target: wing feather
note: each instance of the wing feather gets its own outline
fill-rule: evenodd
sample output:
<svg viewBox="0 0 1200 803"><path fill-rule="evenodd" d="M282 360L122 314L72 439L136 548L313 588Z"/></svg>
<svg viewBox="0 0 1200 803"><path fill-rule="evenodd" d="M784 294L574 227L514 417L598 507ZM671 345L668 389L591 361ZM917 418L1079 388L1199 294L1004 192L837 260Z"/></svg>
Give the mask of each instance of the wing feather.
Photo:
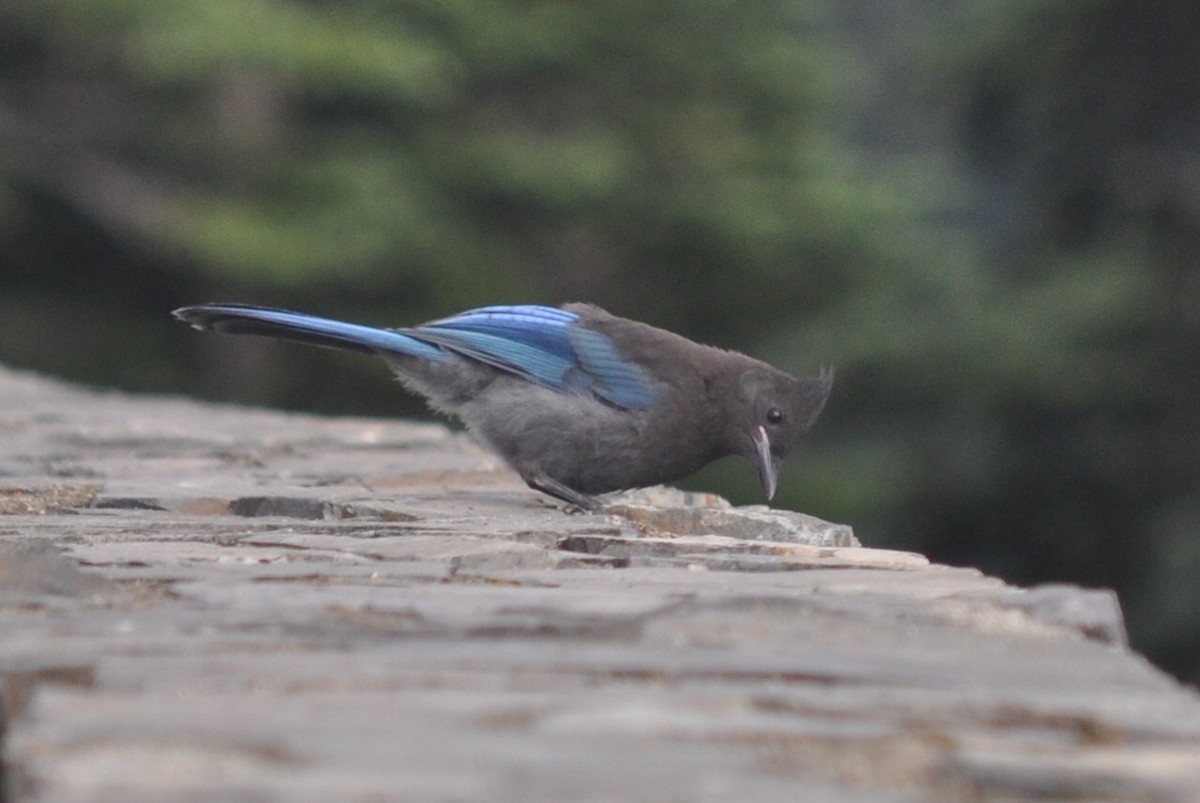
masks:
<svg viewBox="0 0 1200 803"><path fill-rule="evenodd" d="M656 400L651 385L642 367L621 358L612 340L605 334L579 326L579 314L563 309L531 305L483 307L416 327L399 331L443 348L511 372L558 391L590 394L617 407L636 409L650 406Z"/></svg>

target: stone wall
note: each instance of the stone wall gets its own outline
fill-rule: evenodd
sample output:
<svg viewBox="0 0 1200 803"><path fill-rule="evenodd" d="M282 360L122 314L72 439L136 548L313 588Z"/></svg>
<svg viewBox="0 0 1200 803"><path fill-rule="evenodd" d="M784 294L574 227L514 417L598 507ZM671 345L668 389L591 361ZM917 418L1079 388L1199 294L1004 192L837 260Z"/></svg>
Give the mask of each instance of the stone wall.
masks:
<svg viewBox="0 0 1200 803"><path fill-rule="evenodd" d="M439 425L315 417L84 390L0 368L0 679L6 800L671 801L1200 800L1200 699L1127 649L1114 595L1068 586L1017 589L970 569L932 565L919 555L860 547L847 527L763 508L729 508L715 498L660 490L620 498L601 514L571 515L525 487L495 459Z"/></svg>

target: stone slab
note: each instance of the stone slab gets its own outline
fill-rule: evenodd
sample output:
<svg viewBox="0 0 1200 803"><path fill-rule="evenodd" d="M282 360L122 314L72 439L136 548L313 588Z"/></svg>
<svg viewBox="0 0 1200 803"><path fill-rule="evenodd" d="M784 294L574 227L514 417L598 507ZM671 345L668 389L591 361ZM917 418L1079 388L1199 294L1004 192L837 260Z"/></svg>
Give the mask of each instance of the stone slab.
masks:
<svg viewBox="0 0 1200 803"><path fill-rule="evenodd" d="M5 801L562 801L831 801L1200 800L1200 698L1128 650L1119 606L1111 592L1062 586L1018 589L969 569L932 565L920 555L863 547L848 527L766 507L735 508L712 496L655 489L614 498L599 514L571 515L532 491L462 435L428 423L309 416L87 390L0 368L0 690Z"/></svg>

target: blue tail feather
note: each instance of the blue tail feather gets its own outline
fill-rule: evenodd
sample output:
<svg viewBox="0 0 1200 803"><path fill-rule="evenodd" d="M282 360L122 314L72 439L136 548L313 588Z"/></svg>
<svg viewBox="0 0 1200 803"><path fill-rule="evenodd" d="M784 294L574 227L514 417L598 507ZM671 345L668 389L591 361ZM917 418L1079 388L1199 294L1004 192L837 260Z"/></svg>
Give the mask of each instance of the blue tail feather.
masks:
<svg viewBox="0 0 1200 803"><path fill-rule="evenodd" d="M209 304L175 310L173 314L196 328L236 334L257 334L328 347L357 350L371 353L392 352L438 361L446 359L446 354L440 349L409 335L396 331L342 322L306 314L277 309L236 304Z"/></svg>

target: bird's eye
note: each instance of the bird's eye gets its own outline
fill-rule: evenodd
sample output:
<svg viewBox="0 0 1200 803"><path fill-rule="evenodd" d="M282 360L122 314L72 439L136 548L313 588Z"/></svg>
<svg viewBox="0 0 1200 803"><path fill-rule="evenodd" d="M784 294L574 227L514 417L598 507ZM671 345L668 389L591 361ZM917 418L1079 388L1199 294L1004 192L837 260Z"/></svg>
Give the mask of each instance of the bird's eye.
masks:
<svg viewBox="0 0 1200 803"><path fill-rule="evenodd" d="M770 424L776 425L782 422L784 418L784 414L783 411L775 407L767 409L766 416L766 421Z"/></svg>

